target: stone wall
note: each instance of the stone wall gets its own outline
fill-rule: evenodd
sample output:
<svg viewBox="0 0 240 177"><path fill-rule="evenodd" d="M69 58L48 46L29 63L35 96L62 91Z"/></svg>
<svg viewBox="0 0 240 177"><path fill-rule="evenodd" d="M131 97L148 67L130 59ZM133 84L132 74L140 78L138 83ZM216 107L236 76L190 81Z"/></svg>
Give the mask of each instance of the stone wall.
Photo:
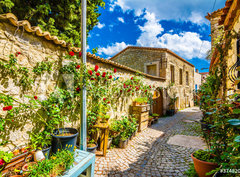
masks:
<svg viewBox="0 0 240 177"><path fill-rule="evenodd" d="M193 97L194 83L194 66L183 60L179 58L175 55L165 50L160 50L148 48L134 47L129 47L112 58L112 60L128 66L143 72L145 71L144 66L146 63L150 64L158 60L160 66L159 69L159 77L165 77L166 80L162 83L160 85L167 90L164 95L164 110L166 111L170 100L168 96L173 97L175 92L177 97L176 109L182 109L194 105ZM171 89L168 88L171 83L171 75L170 66L172 65L174 66L175 80L174 86L171 87ZM179 82L179 68L183 69L183 83L182 86ZM186 85L186 72L190 73L189 74L189 85Z"/></svg>
<svg viewBox="0 0 240 177"><path fill-rule="evenodd" d="M52 41L45 38L32 33L27 32L21 27L18 28L12 25L9 21L5 20L0 20L0 60L7 60L9 55L18 52L22 53L17 57L19 65L24 66L30 69L35 66L37 62L46 61L54 61L54 66L62 65L61 56L65 55L68 49L56 44ZM28 95L37 95L40 100L46 99L49 94L53 91L57 85L57 80L58 72L54 72L51 74L45 74L40 78L37 79L37 81L31 90L26 93ZM28 143L29 137L28 131L30 131L33 125L31 121L26 121L23 126L10 132L9 137L9 142L8 146L0 147L0 149L7 150L14 148L16 146L20 146ZM116 68L118 72L117 73L121 79L126 79L131 77L135 75L137 71L134 71L118 64L109 63L104 60L99 58L92 55L88 55L88 61L87 65L92 67L96 64L98 64L101 70L109 70L113 68ZM0 87L0 93L8 94L24 102L26 98L24 98L20 88L15 85L12 79L6 78L1 78ZM117 110L113 109L110 110L110 114L112 118L118 118L124 115L129 115L129 107L136 96L131 97L123 98L119 101L119 105L116 104ZM145 84L154 85L157 87L163 87L163 83L162 79L157 78L153 77L147 77L143 80ZM6 114L2 110L3 105L0 105L0 115ZM72 126L77 126L77 123L73 123Z"/></svg>

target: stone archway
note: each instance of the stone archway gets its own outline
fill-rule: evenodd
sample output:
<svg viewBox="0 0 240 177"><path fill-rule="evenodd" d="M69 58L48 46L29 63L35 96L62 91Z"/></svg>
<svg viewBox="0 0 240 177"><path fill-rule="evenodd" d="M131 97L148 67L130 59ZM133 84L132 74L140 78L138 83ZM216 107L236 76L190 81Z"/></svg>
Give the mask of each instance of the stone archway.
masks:
<svg viewBox="0 0 240 177"><path fill-rule="evenodd" d="M163 91L161 90L158 91L157 89L155 92L154 90L153 103L153 113L160 114L158 115L163 116Z"/></svg>

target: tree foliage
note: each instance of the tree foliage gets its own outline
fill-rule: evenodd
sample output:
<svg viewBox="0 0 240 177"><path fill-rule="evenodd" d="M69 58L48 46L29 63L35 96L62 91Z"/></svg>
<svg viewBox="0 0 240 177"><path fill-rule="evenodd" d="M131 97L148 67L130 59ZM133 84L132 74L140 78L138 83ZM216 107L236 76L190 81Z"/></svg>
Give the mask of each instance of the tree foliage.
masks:
<svg viewBox="0 0 240 177"><path fill-rule="evenodd" d="M0 0L0 13L6 13L10 12L16 15L19 20L27 20L34 26L38 26L45 31L49 31L53 35L57 36L62 39L78 47L80 46L81 30L81 0L21 0ZM105 5L104 0L87 0L87 32L93 29L93 28L98 22L98 17L102 14L98 13L99 7L104 7Z"/></svg>

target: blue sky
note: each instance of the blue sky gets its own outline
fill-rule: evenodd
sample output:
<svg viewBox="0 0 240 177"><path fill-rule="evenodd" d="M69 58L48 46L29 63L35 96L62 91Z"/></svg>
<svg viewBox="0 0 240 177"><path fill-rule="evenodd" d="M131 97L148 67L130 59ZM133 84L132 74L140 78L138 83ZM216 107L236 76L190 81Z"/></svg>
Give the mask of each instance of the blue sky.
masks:
<svg viewBox="0 0 240 177"><path fill-rule="evenodd" d="M210 25L209 21L204 18L209 13L225 6L225 0L147 0L105 0L106 5L104 10L102 7L100 10L99 24L90 32L88 39L89 50L98 47L98 51L97 55L107 59L113 56L125 48L130 45L136 46L153 47L168 48L193 64L201 73L209 70L200 70L203 68L208 68L210 63L211 62L206 60L206 52L211 48Z"/></svg>

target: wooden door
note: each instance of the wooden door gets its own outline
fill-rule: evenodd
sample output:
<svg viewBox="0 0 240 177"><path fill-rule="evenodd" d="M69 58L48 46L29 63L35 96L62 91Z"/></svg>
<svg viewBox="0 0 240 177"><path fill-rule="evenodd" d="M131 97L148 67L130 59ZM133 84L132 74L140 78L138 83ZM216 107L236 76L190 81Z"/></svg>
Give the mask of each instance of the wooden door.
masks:
<svg viewBox="0 0 240 177"><path fill-rule="evenodd" d="M155 91L153 99L153 113L159 114L161 117L163 114L163 95L162 90L160 91Z"/></svg>

